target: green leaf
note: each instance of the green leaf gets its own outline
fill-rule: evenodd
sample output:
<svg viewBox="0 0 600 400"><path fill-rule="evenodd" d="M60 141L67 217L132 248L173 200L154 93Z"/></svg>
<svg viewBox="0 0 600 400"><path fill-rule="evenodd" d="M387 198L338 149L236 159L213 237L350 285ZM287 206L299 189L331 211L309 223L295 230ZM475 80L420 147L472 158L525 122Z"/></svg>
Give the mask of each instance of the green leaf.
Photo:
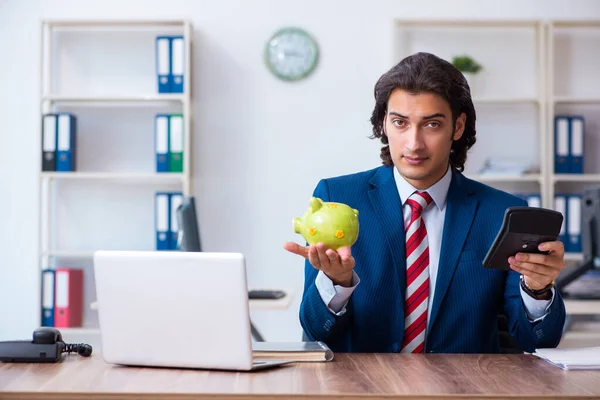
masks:
<svg viewBox="0 0 600 400"><path fill-rule="evenodd" d="M464 73L476 73L480 71L483 67L472 58L466 55L456 56L452 58L452 64L459 70Z"/></svg>

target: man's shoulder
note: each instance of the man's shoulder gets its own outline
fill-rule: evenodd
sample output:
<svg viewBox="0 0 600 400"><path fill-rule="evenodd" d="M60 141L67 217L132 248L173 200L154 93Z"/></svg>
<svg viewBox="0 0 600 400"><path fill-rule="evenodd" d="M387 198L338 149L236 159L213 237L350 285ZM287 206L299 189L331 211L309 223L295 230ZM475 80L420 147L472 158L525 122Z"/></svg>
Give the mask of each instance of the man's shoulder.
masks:
<svg viewBox="0 0 600 400"><path fill-rule="evenodd" d="M371 180L373 176L377 174L381 169L390 168L385 166L380 166L371 169L352 173L324 178L323 181L325 181L330 188L335 187L344 187L350 185L355 186L359 186L368 184Z"/></svg>

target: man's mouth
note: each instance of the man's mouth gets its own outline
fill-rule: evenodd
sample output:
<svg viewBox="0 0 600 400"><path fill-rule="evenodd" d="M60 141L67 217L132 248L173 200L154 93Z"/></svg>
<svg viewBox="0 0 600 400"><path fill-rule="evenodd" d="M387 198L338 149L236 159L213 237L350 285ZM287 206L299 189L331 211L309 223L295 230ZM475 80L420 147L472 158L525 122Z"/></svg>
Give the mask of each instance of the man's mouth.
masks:
<svg viewBox="0 0 600 400"><path fill-rule="evenodd" d="M422 163L428 158L424 157L418 157L404 156L404 158L407 162L408 163L412 165L417 165Z"/></svg>

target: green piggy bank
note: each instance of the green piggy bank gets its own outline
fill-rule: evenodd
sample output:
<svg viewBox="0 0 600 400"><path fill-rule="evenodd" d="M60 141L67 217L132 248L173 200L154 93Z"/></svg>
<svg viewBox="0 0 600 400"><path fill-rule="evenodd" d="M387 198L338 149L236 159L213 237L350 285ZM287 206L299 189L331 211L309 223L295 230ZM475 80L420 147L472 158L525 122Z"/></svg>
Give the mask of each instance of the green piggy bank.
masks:
<svg viewBox="0 0 600 400"><path fill-rule="evenodd" d="M311 197L310 202L310 207L306 212L302 218L293 218L294 231L303 236L308 244L315 245L320 242L324 243L327 248L335 250L344 247L350 247L355 243L358 237L359 229L358 210L352 208L345 204L333 202L324 202L319 198Z"/></svg>

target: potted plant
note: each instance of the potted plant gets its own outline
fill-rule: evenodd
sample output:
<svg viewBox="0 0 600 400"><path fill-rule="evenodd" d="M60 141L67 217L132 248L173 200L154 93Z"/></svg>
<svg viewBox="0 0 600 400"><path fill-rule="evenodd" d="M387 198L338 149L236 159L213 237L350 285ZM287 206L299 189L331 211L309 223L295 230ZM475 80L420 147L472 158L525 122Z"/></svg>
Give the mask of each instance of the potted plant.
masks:
<svg viewBox="0 0 600 400"><path fill-rule="evenodd" d="M479 72L480 72L483 67L476 61L472 57L465 55L460 56L455 56L452 61L452 63L456 68L462 72L466 79L470 87L472 86L472 77Z"/></svg>

